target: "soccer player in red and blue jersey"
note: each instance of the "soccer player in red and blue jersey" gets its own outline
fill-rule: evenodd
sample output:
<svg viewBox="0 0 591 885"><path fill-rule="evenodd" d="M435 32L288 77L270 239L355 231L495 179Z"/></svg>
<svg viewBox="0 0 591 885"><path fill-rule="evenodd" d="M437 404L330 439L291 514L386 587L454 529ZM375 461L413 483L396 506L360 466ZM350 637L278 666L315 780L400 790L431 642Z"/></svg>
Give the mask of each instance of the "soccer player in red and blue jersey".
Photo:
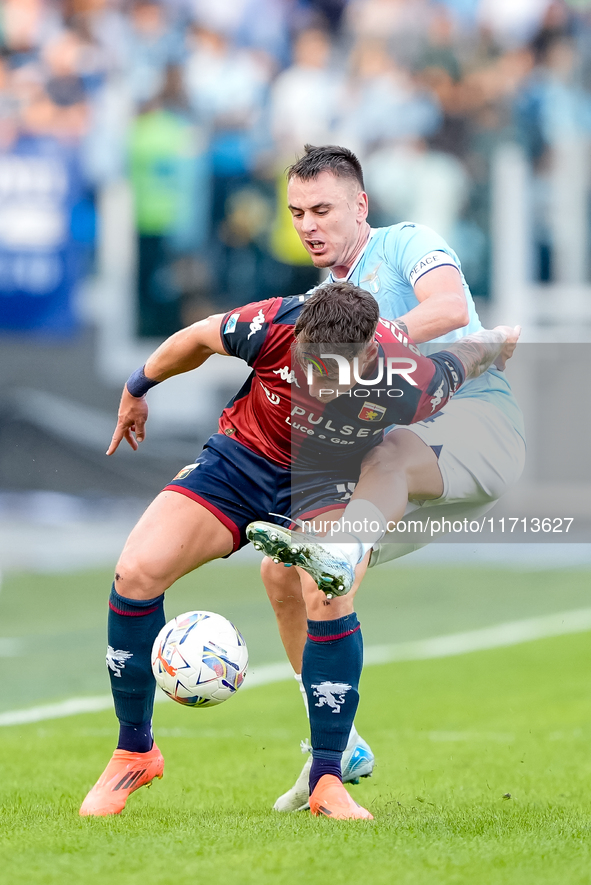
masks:
<svg viewBox="0 0 591 885"><path fill-rule="evenodd" d="M104 773L85 799L79 812L86 817L121 813L130 793L163 774L163 759L153 739L151 724L155 685L150 663L151 644L164 623L164 592L180 577L212 559L227 556L245 544L247 525L278 513L289 521L322 514L328 521L337 518L344 508L340 486L358 479L364 457L382 442L383 430L392 423L407 424L437 412L465 381L479 374L499 356L509 356L517 337L506 327L467 337L426 358L394 324L380 320L374 296L349 283L335 283L315 295L272 299L204 320L172 336L129 378L122 395L117 426L107 454L113 454L124 439L135 451L145 436L147 390L169 377L197 368L214 353L240 357L253 368L248 381L222 413L218 432L210 438L195 463L183 468L154 500L131 533L117 565L109 602L107 663L120 731L117 748ZM349 595L330 600L306 574L303 586L309 623L302 675L309 699L313 754L310 805L312 812L345 819L372 817L352 800L340 781L340 760L357 708L362 645L359 625L352 607L355 586ZM319 349L317 343L324 335L330 350ZM330 360L339 367L336 373L329 368Z"/></svg>

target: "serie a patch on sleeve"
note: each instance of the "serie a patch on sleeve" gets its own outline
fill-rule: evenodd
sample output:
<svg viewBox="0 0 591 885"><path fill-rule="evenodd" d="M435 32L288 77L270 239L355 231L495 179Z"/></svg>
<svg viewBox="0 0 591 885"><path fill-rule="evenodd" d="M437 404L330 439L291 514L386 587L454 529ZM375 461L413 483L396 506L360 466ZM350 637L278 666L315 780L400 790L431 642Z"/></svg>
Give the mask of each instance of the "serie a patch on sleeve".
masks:
<svg viewBox="0 0 591 885"><path fill-rule="evenodd" d="M239 312L238 312L231 315L226 322L224 329L224 334L230 334L235 331L240 314Z"/></svg>
<svg viewBox="0 0 591 885"><path fill-rule="evenodd" d="M414 266L409 275L409 282L413 286L422 275L436 267L441 266L449 265L457 267L456 263L450 255L442 251L437 250L427 254Z"/></svg>

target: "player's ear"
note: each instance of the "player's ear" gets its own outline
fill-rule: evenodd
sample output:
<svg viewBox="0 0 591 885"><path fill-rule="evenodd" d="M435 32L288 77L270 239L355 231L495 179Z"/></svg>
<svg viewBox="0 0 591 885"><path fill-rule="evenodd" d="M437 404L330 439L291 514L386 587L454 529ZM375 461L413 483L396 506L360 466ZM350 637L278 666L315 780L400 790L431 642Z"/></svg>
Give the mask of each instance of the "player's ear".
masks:
<svg viewBox="0 0 591 885"><path fill-rule="evenodd" d="M373 340L367 344L363 352L363 358L366 365L374 361L378 354L378 344L375 339L371 339Z"/></svg>
<svg viewBox="0 0 591 885"><path fill-rule="evenodd" d="M367 194L363 191L359 191L357 197L357 205L358 213L359 217L364 221L367 217L369 209L368 204L368 198Z"/></svg>

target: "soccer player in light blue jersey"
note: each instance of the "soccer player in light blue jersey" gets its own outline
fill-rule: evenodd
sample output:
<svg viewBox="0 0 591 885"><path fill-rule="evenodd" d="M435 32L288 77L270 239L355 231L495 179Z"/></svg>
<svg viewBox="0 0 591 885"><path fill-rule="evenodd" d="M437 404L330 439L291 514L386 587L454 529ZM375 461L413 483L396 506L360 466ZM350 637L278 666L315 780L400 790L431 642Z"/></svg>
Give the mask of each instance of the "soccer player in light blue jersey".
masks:
<svg viewBox="0 0 591 885"><path fill-rule="evenodd" d="M368 206L360 163L352 152L340 146L305 147L305 155L288 170L288 202L295 229L316 267L329 269L327 281L347 280L374 294L383 317L393 320L427 354L482 328L457 255L437 233L411 221L373 230L367 222ZM334 540L354 568L371 553L371 567L413 551L427 543L400 543L401 531L386 535L394 463L405 471L409 503L405 516L420 508L423 515L451 520L478 519L518 480L524 466L525 446L522 415L504 373L493 366L480 377L465 384L451 402L434 417L411 427L393 429L365 462L357 488L344 491L343 527L367 519L379 522L379 531L355 536L343 533ZM283 643L301 686L301 658L306 636L306 618L299 573L264 559L261 573L276 615ZM373 753L353 728L342 762L343 781L354 782L373 771ZM310 763L308 759L295 785L275 802L276 811L290 811L307 807L307 777Z"/></svg>

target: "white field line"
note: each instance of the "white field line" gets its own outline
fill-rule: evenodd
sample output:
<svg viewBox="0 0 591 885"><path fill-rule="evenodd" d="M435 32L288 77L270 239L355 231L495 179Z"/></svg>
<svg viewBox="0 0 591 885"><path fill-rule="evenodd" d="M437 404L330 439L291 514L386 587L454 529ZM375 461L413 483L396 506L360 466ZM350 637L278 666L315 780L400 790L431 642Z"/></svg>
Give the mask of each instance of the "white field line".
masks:
<svg viewBox="0 0 591 885"><path fill-rule="evenodd" d="M397 644L368 646L364 652L364 665L371 665L402 661L433 659L519 644L538 639L591 630L591 607L505 623L486 628ZM102 696L71 698L66 701L19 710L0 713L0 727L26 724L84 713L97 712L113 707L111 694ZM291 666L286 662L259 666L250 671L242 690L291 679L293 672ZM168 701L164 694L157 693L156 702Z"/></svg>

